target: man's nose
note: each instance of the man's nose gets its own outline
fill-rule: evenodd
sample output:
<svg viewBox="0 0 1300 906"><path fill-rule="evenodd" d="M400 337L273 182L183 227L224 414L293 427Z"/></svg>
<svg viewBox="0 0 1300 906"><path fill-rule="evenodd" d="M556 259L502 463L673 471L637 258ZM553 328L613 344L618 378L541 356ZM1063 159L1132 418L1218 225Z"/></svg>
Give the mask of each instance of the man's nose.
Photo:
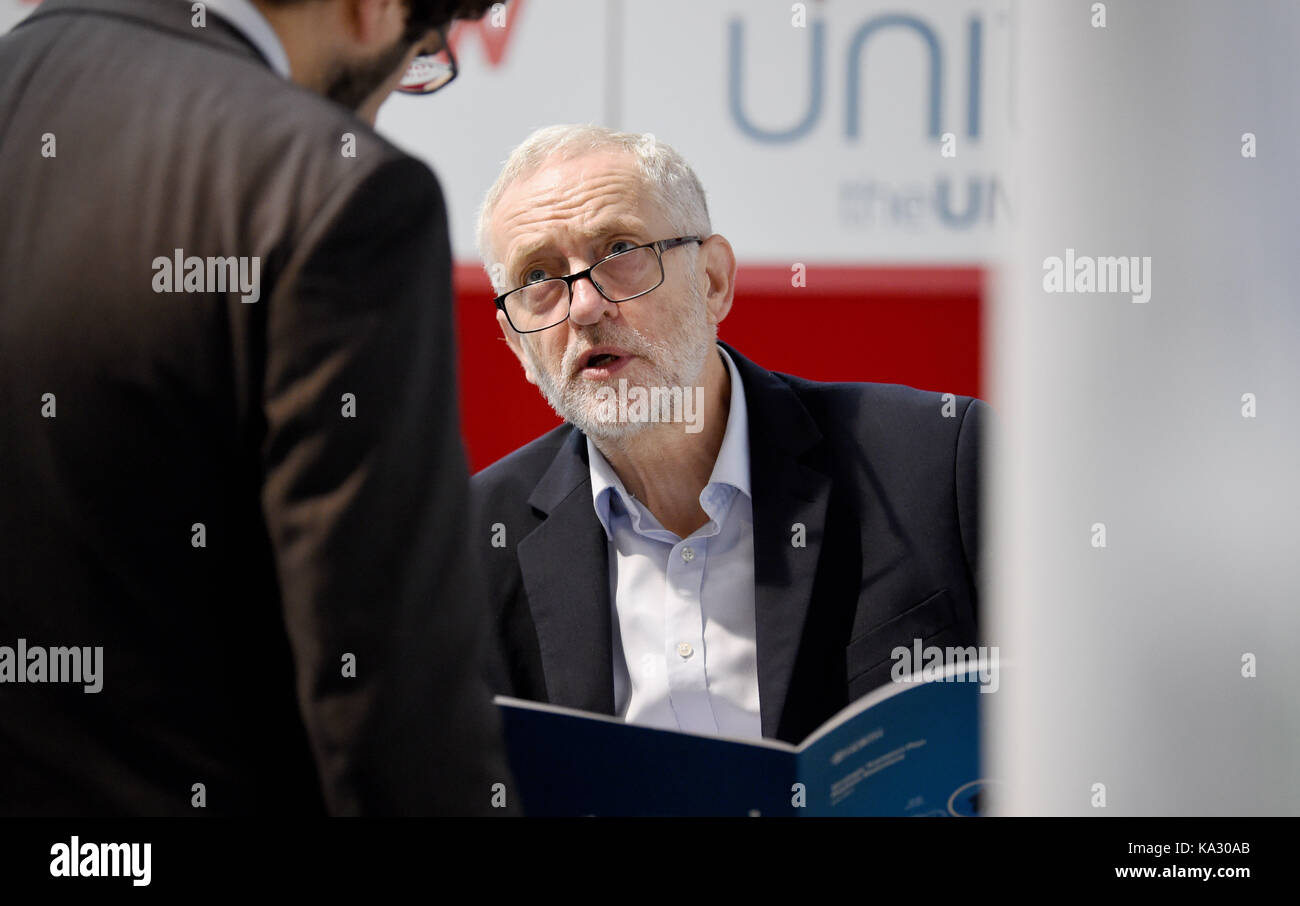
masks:
<svg viewBox="0 0 1300 906"><path fill-rule="evenodd" d="M614 303L610 302L601 295L589 276L573 281L570 314L570 320L577 324L584 325L594 324L607 316L613 318L618 317L618 308Z"/></svg>

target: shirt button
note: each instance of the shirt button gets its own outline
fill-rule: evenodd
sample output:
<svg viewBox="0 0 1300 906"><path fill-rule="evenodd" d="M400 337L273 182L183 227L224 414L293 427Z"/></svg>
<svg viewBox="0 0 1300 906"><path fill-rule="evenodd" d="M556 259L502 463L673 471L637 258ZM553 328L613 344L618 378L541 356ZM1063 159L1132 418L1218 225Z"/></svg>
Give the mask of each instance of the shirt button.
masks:
<svg viewBox="0 0 1300 906"><path fill-rule="evenodd" d="M694 559L695 555L694 549L688 546L683 548L681 551L681 556L684 561L690 562Z"/></svg>
<svg viewBox="0 0 1300 906"><path fill-rule="evenodd" d="M683 642L677 646L677 653L684 659L690 658L693 653L693 648L689 643Z"/></svg>

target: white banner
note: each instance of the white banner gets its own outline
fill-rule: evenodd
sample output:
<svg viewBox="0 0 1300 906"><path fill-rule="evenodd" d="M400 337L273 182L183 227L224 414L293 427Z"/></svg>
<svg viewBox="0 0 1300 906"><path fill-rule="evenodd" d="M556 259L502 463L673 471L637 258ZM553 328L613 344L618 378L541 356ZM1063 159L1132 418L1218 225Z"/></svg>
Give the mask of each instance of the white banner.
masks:
<svg viewBox="0 0 1300 906"><path fill-rule="evenodd" d="M653 134L684 153L706 186L715 230L729 236L743 261L978 264L988 259L1010 212L1000 154L1013 114L1010 47L1014 26L1009 0L885 3L843 0L793 4L784 0L666 0L635 4L620 0L512 0L501 15L458 26L452 36L461 68L457 83L430 97L395 96L380 111L379 130L436 169L448 197L455 255L473 260L476 208L509 151L537 126L584 121ZM24 1L0 0L0 26L7 27L32 7Z"/></svg>
<svg viewBox="0 0 1300 906"><path fill-rule="evenodd" d="M458 83L430 98L395 97L381 112L380 129L436 168L451 199L455 252L473 258L473 216L502 159L536 126L587 120L653 135L684 153L705 184L715 229L730 237L743 261L771 261L983 263L1010 211L999 156L1012 113L1008 48L1013 25L1007 3L738 2L734 0L662 0L653 4L581 0L519 0L509 5L506 28L462 27L456 38L462 72ZM485 54L484 36L496 37L497 60Z"/></svg>

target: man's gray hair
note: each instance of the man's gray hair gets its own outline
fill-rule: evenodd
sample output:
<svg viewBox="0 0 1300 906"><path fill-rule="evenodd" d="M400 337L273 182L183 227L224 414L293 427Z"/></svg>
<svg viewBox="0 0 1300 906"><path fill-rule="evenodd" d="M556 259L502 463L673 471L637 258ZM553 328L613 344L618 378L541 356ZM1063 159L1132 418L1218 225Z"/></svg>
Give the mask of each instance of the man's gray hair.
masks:
<svg viewBox="0 0 1300 906"><path fill-rule="evenodd" d="M634 155L645 190L678 235L710 236L712 232L704 190L696 174L678 152L649 133L628 133L589 124L544 126L534 132L512 152L480 207L477 228L478 251L497 292L503 292L511 287L498 285L495 273L496 253L488 237L490 220L502 195L515 180L531 175L549 160L568 160L596 151L627 151Z"/></svg>

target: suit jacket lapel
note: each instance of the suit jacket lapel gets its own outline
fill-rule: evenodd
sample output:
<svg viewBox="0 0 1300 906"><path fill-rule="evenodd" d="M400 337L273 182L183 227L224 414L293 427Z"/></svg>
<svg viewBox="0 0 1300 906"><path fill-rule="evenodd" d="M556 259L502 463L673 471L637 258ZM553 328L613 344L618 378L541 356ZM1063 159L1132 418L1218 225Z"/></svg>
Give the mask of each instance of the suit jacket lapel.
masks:
<svg viewBox="0 0 1300 906"><path fill-rule="evenodd" d="M820 431L789 385L746 359L724 343L744 383L747 403L754 524L756 645L762 735L777 737L810 603L819 559L831 482L829 476L801 461L802 455L822 441ZM796 523L803 526L807 547L796 547L793 543Z"/></svg>
<svg viewBox="0 0 1300 906"><path fill-rule="evenodd" d="M575 428L530 496L529 503L546 514L544 521L517 545L523 581L537 633L549 703L612 715L614 706L610 604L607 539L594 510L584 436Z"/></svg>

